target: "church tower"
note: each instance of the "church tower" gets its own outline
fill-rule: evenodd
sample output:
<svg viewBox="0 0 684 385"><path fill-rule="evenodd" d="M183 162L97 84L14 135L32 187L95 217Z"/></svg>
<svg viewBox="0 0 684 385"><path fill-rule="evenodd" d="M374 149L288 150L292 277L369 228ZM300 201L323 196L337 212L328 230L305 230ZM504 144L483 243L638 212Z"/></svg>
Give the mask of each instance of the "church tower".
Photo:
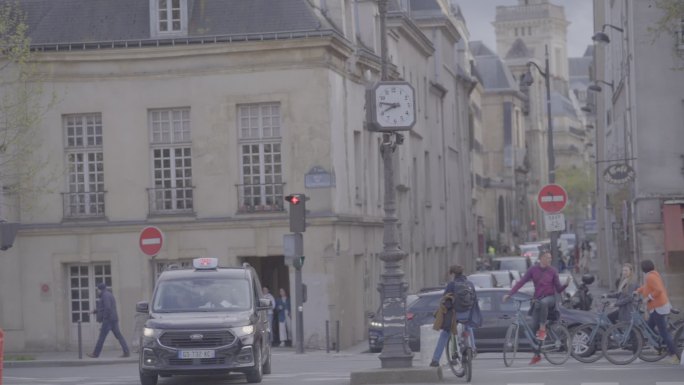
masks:
<svg viewBox="0 0 684 385"><path fill-rule="evenodd" d="M564 8L551 3L547 0L518 0L518 5L508 6L497 6L496 17L494 23L497 45L497 54L504 58L512 54L512 50L519 54L522 41L530 55L530 59L534 58L538 64L543 64L545 59L545 45L549 47L550 72L553 79L553 87L563 95L567 95L569 75L568 70L567 47L567 27L569 23L565 17Z"/></svg>

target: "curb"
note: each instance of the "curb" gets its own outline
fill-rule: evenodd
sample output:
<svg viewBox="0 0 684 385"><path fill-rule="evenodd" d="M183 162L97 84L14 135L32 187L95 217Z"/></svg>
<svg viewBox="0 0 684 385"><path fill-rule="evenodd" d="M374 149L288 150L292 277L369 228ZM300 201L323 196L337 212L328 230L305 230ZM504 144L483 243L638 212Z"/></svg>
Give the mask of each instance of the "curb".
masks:
<svg viewBox="0 0 684 385"><path fill-rule="evenodd" d="M137 357L132 359L100 360L96 359L68 360L38 360L16 361L4 361L4 368L24 368L47 367L70 367L83 366L106 365L120 364L137 363L138 361Z"/></svg>

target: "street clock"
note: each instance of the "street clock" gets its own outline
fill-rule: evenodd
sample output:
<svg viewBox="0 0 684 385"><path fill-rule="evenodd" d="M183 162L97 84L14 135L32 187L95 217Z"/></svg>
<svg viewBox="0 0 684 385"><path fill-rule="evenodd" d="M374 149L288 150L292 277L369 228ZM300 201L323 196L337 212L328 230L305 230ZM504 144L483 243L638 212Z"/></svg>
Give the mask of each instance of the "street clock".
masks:
<svg viewBox="0 0 684 385"><path fill-rule="evenodd" d="M373 131L388 132L411 130L416 121L415 98L415 93L413 88L408 82L398 81L379 81L373 88L368 91L366 99L368 115L369 130Z"/></svg>

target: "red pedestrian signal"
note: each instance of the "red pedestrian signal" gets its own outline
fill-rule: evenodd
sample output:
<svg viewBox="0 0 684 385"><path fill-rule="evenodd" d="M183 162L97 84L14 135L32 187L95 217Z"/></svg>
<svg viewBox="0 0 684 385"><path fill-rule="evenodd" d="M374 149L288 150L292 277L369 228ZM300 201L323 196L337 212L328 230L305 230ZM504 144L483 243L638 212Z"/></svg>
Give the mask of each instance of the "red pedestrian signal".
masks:
<svg viewBox="0 0 684 385"><path fill-rule="evenodd" d="M294 233L301 233L305 231L306 225L306 212L305 203L307 199L304 194L292 194L285 197L285 200L290 203L289 212L289 219L290 231Z"/></svg>
<svg viewBox="0 0 684 385"><path fill-rule="evenodd" d="M530 228L533 230L537 229L536 228L536 221L532 220L530 223Z"/></svg>

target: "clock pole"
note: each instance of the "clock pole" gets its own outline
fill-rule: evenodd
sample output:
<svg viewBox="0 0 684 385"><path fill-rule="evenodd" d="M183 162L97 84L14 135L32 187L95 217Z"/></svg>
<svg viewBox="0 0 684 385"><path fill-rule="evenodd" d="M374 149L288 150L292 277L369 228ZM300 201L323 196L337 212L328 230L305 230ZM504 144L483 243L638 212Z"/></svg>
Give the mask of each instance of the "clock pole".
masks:
<svg viewBox="0 0 684 385"><path fill-rule="evenodd" d="M380 255L380 259L384 262L384 271L381 275L381 282L378 288L381 294L384 339L382 352L379 356L382 368L407 368L412 366L413 354L408 346L406 331L406 292L409 286L403 281L404 273L400 264L408 254L398 247L397 239L396 194L394 178L393 155L397 145L402 141L401 134L394 132L383 132L383 140L380 148L382 156L384 171L384 216L383 250ZM387 6L388 0L378 0L378 5L380 21L381 62L381 81L388 81L388 56L386 22Z"/></svg>

